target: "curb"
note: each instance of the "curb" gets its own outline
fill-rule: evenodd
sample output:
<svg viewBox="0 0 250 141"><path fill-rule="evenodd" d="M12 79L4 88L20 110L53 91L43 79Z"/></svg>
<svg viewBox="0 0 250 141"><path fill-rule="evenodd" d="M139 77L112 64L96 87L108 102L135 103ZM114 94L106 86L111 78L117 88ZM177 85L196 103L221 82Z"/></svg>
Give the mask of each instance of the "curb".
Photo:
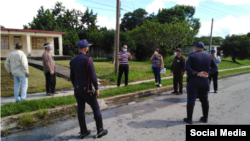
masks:
<svg viewBox="0 0 250 141"><path fill-rule="evenodd" d="M107 98L98 99L98 101L99 101L105 104L106 106L102 107L100 105L101 110L107 109L108 107L106 104L110 104L114 102L119 101L127 100L135 98L141 96L157 94L161 93L161 92L173 90L173 86L171 84L170 86L166 86L164 87L151 89L137 92L120 95ZM9 123L10 120L18 118L20 116L24 115L24 113L16 115L14 115L1 118L1 132L3 132L7 129L11 129L17 127L17 122L13 123ZM72 104L70 105L58 107L51 109L45 109L48 110L48 114L52 114L62 110L75 108L76 104ZM230 74L225 75L221 76L218 76L218 79L222 79L239 75L250 73L250 71L244 71L246 72L241 72ZM37 111L32 111L34 112L30 112L30 114L36 114L39 112ZM92 113L91 109L87 110L87 108L86 107L86 112L90 112L89 111ZM185 87L187 83L183 83L183 87Z"/></svg>

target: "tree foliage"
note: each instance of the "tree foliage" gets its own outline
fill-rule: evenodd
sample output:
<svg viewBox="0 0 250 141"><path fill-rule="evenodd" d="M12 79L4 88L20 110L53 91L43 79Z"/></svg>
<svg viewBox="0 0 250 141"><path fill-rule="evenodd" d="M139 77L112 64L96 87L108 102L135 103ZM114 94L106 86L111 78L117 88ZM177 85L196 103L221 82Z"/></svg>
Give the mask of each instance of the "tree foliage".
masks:
<svg viewBox="0 0 250 141"><path fill-rule="evenodd" d="M210 43L210 37L208 36L203 36L199 37L195 37L194 40L193 44L194 44L199 41L202 41L205 45L209 45ZM220 45L221 41L225 40L223 38L218 36L219 37L212 37L212 45Z"/></svg>
<svg viewBox="0 0 250 141"><path fill-rule="evenodd" d="M221 48L223 51L223 55L226 57L231 56L233 61L236 62L236 59L242 60L245 59L250 59L250 38L247 37L247 35L233 35L231 36L227 35L221 46Z"/></svg>
<svg viewBox="0 0 250 141"><path fill-rule="evenodd" d="M145 21L141 27L137 27L133 30L130 33L133 39L135 39L136 43L140 46L137 50L138 53L144 53L139 55L141 56L137 58L141 58L143 60L144 60L150 56L153 52L155 48L159 48L160 49L162 53L160 54L166 55L174 51L172 49L180 44L185 45L190 44L192 43L192 39L198 32L194 30L190 29L191 23L187 21L180 22L174 23L164 23L164 24L147 21Z"/></svg>

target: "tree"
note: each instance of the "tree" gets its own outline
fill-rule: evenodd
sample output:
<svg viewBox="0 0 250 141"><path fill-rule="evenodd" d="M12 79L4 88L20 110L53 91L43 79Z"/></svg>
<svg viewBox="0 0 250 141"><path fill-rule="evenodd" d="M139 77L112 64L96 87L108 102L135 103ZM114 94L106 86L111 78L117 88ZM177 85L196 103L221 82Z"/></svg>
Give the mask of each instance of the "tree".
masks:
<svg viewBox="0 0 250 141"><path fill-rule="evenodd" d="M249 33L248 31L247 36L250 37L250 32Z"/></svg>
<svg viewBox="0 0 250 141"><path fill-rule="evenodd" d="M193 44L194 44L199 41L202 41L205 45L209 45L210 43L210 37L208 36L203 36L199 37L195 37L194 40ZM212 37L212 45L220 45L220 43L223 39L224 38L217 36L219 37Z"/></svg>
<svg viewBox="0 0 250 141"><path fill-rule="evenodd" d="M1 25L1 28L5 28L5 27Z"/></svg>
<svg viewBox="0 0 250 141"><path fill-rule="evenodd" d="M223 49L223 55L226 57L231 56L233 61L236 62L236 59L242 60L245 59L250 59L250 38L247 37L247 35L233 35L231 36L227 35L221 46L222 51Z"/></svg>
<svg viewBox="0 0 250 141"><path fill-rule="evenodd" d="M164 56L173 52L173 48L180 44L184 45L193 43L193 38L198 32L194 30L190 29L191 23L187 21L180 22L174 23L166 23L162 24L148 21L145 21L141 27L137 27L130 32L131 37L136 41L137 47L137 52L136 54L138 59L143 60L147 59L152 53L153 52L155 48L160 48L160 49Z"/></svg>
<svg viewBox="0 0 250 141"><path fill-rule="evenodd" d="M121 31L128 31L133 29L137 26L141 26L147 17L147 13L148 14L145 10L146 9L142 9L140 8L135 10L131 13L132 12L125 13L123 18L120 20L122 21L120 27Z"/></svg>

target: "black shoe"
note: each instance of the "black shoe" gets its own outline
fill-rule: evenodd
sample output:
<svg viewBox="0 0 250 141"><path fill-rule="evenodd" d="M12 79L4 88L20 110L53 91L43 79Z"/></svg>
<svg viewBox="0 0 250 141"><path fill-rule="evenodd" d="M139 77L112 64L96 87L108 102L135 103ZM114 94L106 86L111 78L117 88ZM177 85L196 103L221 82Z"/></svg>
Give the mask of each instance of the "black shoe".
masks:
<svg viewBox="0 0 250 141"><path fill-rule="evenodd" d="M182 92L179 92L179 95L182 95Z"/></svg>
<svg viewBox="0 0 250 141"><path fill-rule="evenodd" d="M81 140L82 139L87 136L91 133L91 130L87 130L87 131L83 133L79 132L80 136Z"/></svg>
<svg viewBox="0 0 250 141"><path fill-rule="evenodd" d="M95 138L102 138L100 137L104 136L108 134L108 130L107 129L103 129L103 125L102 116L98 116L100 117L95 118L97 131L97 136L96 134Z"/></svg>
<svg viewBox="0 0 250 141"><path fill-rule="evenodd" d="M208 120L206 119L208 118L202 117L200 119L201 122L207 123Z"/></svg>
<svg viewBox="0 0 250 141"><path fill-rule="evenodd" d="M217 93L217 91L214 91L214 93Z"/></svg>
<svg viewBox="0 0 250 141"><path fill-rule="evenodd" d="M172 91L174 92L171 92L171 94L175 94L179 92L176 91Z"/></svg>
<svg viewBox="0 0 250 141"><path fill-rule="evenodd" d="M184 118L183 120L188 123L191 124L193 124L192 120L188 119L189 118Z"/></svg>

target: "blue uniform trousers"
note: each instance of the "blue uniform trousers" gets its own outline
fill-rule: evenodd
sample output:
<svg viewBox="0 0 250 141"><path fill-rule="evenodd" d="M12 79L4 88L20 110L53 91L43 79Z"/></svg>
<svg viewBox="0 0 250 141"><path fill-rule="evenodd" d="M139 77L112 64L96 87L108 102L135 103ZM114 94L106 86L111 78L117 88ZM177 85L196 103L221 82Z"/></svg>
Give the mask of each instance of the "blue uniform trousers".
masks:
<svg viewBox="0 0 250 141"><path fill-rule="evenodd" d="M97 118L101 116L100 108L96 97L92 98L88 93L87 95L87 90L84 90L75 88L75 94L74 94L77 101L78 108L77 113L78 111L78 117L79 119L85 117L85 103L88 103L92 109L93 111L94 117Z"/></svg>
<svg viewBox="0 0 250 141"><path fill-rule="evenodd" d="M208 95L209 83L209 79L199 78L193 78L189 80L186 87L187 91L187 107L194 107L197 94L199 95L200 102L202 103L202 107L209 107Z"/></svg>

